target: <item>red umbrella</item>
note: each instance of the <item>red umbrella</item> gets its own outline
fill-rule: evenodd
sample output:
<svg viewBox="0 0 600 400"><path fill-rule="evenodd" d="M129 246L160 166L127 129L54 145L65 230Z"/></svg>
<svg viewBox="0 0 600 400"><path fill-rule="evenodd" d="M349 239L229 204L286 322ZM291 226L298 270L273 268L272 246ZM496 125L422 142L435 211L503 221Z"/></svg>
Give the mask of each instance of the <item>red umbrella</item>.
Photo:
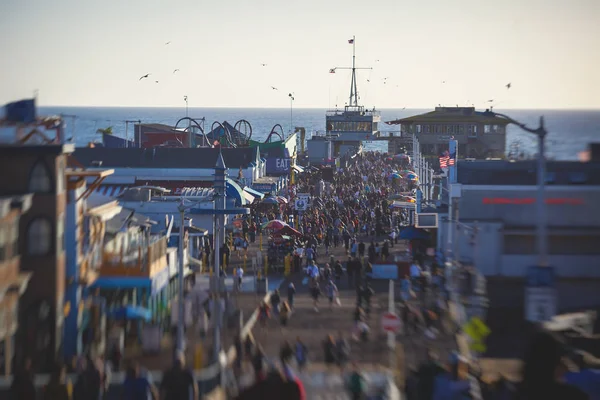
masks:
<svg viewBox="0 0 600 400"><path fill-rule="evenodd" d="M286 223L280 220L271 220L262 225L263 230L264 229L270 229L275 231L279 230L288 225Z"/></svg>
<svg viewBox="0 0 600 400"><path fill-rule="evenodd" d="M277 235L284 235L301 237L304 235L298 231L290 226L288 225L287 225L285 226L276 232Z"/></svg>

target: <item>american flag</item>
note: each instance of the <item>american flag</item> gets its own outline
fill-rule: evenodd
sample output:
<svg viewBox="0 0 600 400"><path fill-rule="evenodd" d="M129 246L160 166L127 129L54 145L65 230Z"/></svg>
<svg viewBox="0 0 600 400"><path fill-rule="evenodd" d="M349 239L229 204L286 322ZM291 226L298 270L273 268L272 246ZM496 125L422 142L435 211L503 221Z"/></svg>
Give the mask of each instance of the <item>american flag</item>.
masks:
<svg viewBox="0 0 600 400"><path fill-rule="evenodd" d="M450 154L449 153L448 165L450 166L454 166L456 161L456 151Z"/></svg>
<svg viewBox="0 0 600 400"><path fill-rule="evenodd" d="M348 42L349 44L353 44L354 43L354 39L349 39Z"/></svg>
<svg viewBox="0 0 600 400"><path fill-rule="evenodd" d="M449 168L448 167L448 165L450 160L450 156L448 151L444 151L439 157L440 168L443 169Z"/></svg>

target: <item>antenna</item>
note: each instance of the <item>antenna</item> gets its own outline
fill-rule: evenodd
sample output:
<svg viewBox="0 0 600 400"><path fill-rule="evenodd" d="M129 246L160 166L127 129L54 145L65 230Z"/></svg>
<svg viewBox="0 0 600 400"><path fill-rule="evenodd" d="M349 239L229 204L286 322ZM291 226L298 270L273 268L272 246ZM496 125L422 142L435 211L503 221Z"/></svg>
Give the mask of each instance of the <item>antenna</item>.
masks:
<svg viewBox="0 0 600 400"><path fill-rule="evenodd" d="M356 41L354 35L353 38L347 41L353 46L353 50L352 67L336 67L329 70L334 73L338 69L348 69L352 70L351 79L351 83L349 101L346 105L351 106L358 107L358 93L357 88L356 69L367 69L371 70L374 68L368 67L369 68L363 67L356 67L355 62L355 47Z"/></svg>

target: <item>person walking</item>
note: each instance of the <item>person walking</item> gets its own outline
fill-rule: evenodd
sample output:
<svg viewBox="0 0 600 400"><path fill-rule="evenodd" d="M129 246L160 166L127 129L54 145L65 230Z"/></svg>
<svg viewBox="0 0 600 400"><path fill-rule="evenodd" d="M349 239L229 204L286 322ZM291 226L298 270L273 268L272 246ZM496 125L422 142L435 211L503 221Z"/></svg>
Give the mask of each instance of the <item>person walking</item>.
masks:
<svg viewBox="0 0 600 400"><path fill-rule="evenodd" d="M185 367L185 355L179 351L176 355L173 366L164 373L160 386L161 399L166 400L198 400L199 396L197 384L192 372Z"/></svg>
<svg viewBox="0 0 600 400"><path fill-rule="evenodd" d="M10 388L10 393L13 398L19 400L36 400L36 391L34 383L34 377L32 369L32 360L28 356L20 367L16 368Z"/></svg>
<svg viewBox="0 0 600 400"><path fill-rule="evenodd" d="M330 309L333 309L333 305L336 298L338 294L338 289L336 285L334 284L332 280L329 280L325 288L325 291L327 296L329 300L329 303Z"/></svg>
<svg viewBox="0 0 600 400"><path fill-rule="evenodd" d="M336 360L342 374L350 357L350 344L345 338L342 332L340 330L338 333L338 337L335 344L336 346Z"/></svg>
<svg viewBox="0 0 600 400"><path fill-rule="evenodd" d="M43 395L43 400L72 400L72 393L73 389L71 383L66 376L66 366L58 364L54 367L48 383L44 388Z"/></svg>
<svg viewBox="0 0 600 400"><path fill-rule="evenodd" d="M129 400L158 400L159 398L157 388L152 384L149 374L141 374L139 366L136 362L132 362L126 369L125 378L122 387L122 398Z"/></svg>
<svg viewBox="0 0 600 400"><path fill-rule="evenodd" d="M336 353L336 348L335 341L332 335L328 335L325 340L323 344L324 356L324 360L325 364L329 367L333 366L337 362Z"/></svg>
<svg viewBox="0 0 600 400"><path fill-rule="evenodd" d="M294 308L294 302L296 291L296 290L295 286L293 282L290 282L287 289L287 299L289 307L293 310Z"/></svg>
<svg viewBox="0 0 600 400"><path fill-rule="evenodd" d="M365 382L364 378L361 373L356 362L353 362L352 367L352 371L348 379L347 385L347 389L349 393L352 400L363 400L365 395Z"/></svg>
<svg viewBox="0 0 600 400"><path fill-rule="evenodd" d="M295 347L295 356L298 367L301 372L304 368L308 360L308 349L306 345L302 342L299 336L298 336L296 340Z"/></svg>

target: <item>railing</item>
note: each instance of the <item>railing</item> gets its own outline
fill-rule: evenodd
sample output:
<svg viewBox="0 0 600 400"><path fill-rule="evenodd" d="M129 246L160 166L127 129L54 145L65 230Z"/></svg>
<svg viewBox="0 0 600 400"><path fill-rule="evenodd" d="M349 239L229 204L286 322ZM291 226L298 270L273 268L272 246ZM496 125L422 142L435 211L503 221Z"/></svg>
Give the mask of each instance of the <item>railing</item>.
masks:
<svg viewBox="0 0 600 400"><path fill-rule="evenodd" d="M201 399L220 386L224 391L230 382L231 374L227 373L236 356L235 347L233 346L226 350L221 352L220 360L200 370L192 371L198 386ZM122 386L125 376L125 372L115 372L111 376L108 390L104 400L118 400L122 399ZM243 341L251 331L258 317L258 310L256 309L253 313L240 332ZM4 377L0 376L0 398L4 399L7 395L12 382L12 377ZM34 384L38 392L49 380L49 374L35 374ZM163 371L150 371L155 384L159 384L163 376ZM77 377L74 373L67 376L72 383L76 383ZM272 293L273 292L269 292L264 296L263 301L268 302Z"/></svg>
<svg viewBox="0 0 600 400"><path fill-rule="evenodd" d="M156 268L162 268L156 263L164 257L166 262L167 246L166 237L160 237L147 246L140 246L126 253L118 253L104 252L103 257L103 263L101 269L101 275L111 276L109 275L142 276L152 276Z"/></svg>

